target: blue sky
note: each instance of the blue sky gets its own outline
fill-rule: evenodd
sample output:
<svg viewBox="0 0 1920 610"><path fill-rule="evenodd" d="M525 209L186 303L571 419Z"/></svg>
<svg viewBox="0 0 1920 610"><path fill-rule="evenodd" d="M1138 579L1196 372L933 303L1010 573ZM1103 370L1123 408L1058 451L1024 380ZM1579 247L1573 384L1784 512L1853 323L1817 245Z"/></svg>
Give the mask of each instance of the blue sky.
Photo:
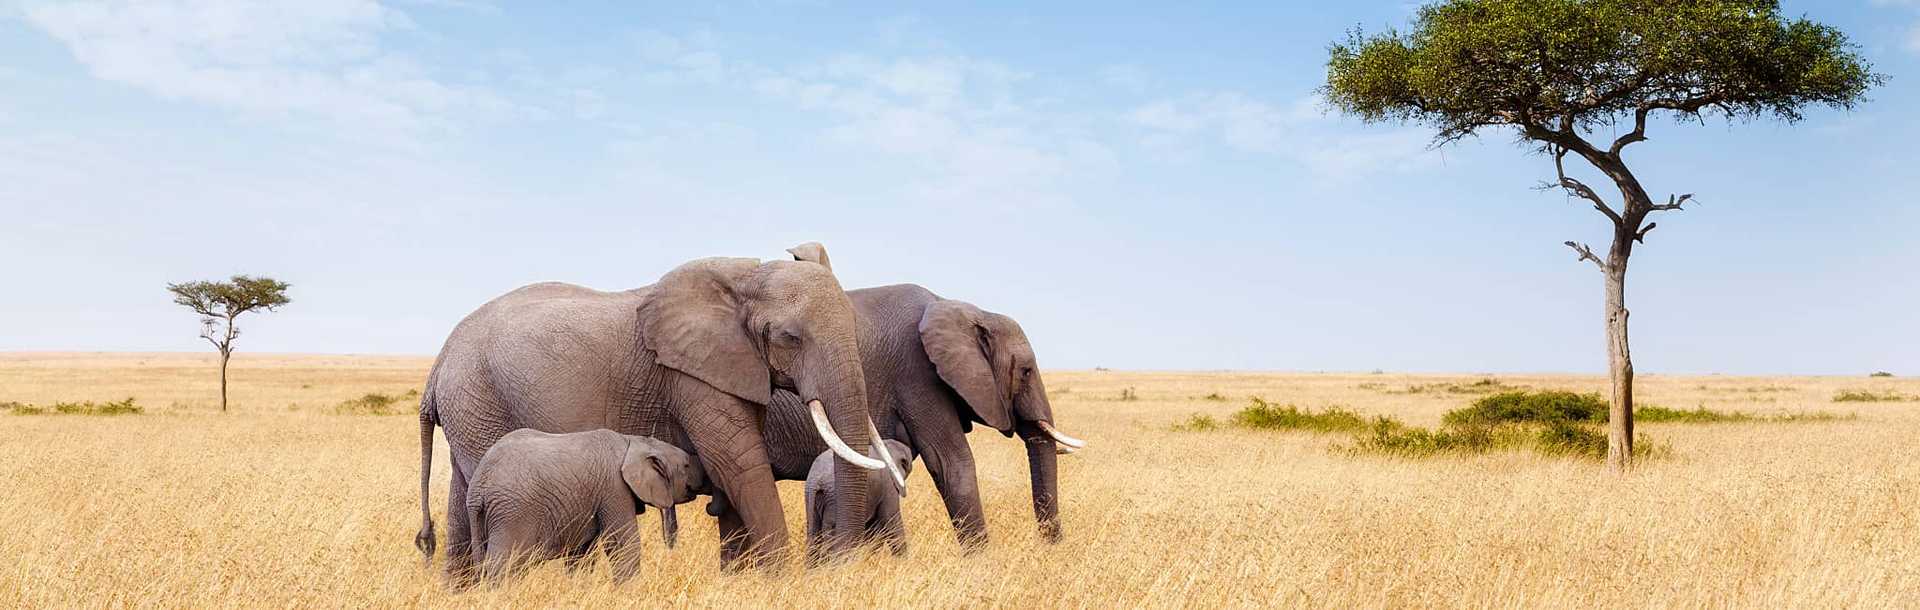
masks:
<svg viewBox="0 0 1920 610"><path fill-rule="evenodd" d="M1287 2L1121 7L1108 3L921 5L770 2L719 5L336 0L168 2L0 3L0 285L0 350L203 350L195 316L169 302L164 283L253 272L292 281L294 304L246 323L241 351L432 354L458 319L489 298L530 281L563 280L611 290L643 285L683 260L716 254L772 258L801 240L826 243L845 287L913 282L1021 320L1046 366L1081 368L1603 372L1600 277L1560 243L1605 241L1606 222L1589 208L1532 188L1553 169L1500 132L1435 152L1419 128L1360 125L1318 106L1327 45L1349 28L1404 24L1412 4ZM1920 65L1920 0L1787 1L1787 11L1843 27L1890 82L1854 113L1815 111L1800 125L1659 122L1628 159L1652 192L1696 192L1700 207L1666 216L1635 257L1628 284L1636 361L1642 373L1861 373L1878 368L1920 375L1920 267L1915 67Z"/></svg>

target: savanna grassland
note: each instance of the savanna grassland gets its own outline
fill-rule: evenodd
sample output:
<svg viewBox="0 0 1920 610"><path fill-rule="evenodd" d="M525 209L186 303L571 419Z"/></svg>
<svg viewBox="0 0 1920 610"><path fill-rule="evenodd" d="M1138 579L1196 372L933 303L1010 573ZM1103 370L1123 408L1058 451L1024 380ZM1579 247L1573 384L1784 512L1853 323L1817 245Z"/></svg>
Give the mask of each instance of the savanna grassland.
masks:
<svg viewBox="0 0 1920 610"><path fill-rule="evenodd" d="M571 574L555 563L500 589L450 595L411 545L419 523L417 427L411 411L430 358L240 355L234 359L233 413L217 413L217 379L212 354L0 354L0 404L136 399L144 415L0 415L0 607L260 605L280 607L672 605L778 607L1017 606L1021 607L1230 606L1912 606L1920 601L1920 382L1902 378L1640 376L1641 402L1770 415L1822 412L1840 416L1826 420L1640 424L1643 436L1669 449L1625 476L1611 475L1596 461L1519 450L1417 459L1353 453L1350 434L1249 430L1175 431L1196 413L1227 420L1253 398L1317 409L1335 406L1427 427L1475 399L1477 375L1048 372L1047 381L1061 427L1092 445L1060 461L1065 543L1047 546L1035 536L1020 445L985 432L973 435L993 542L974 555L959 552L930 481L913 476L905 504L913 550L903 559L879 551L827 568L724 574L717 568L712 521L690 509L678 549L650 540L641 577L617 587L598 568ZM1504 386L1598 392L1606 381L1598 376L1499 375ZM436 454L433 510L439 523L448 471L444 446ZM790 534L801 532L799 483L783 483ZM359 406L369 393L391 399L393 416ZM1841 392L1867 392L1887 400L1833 401Z"/></svg>

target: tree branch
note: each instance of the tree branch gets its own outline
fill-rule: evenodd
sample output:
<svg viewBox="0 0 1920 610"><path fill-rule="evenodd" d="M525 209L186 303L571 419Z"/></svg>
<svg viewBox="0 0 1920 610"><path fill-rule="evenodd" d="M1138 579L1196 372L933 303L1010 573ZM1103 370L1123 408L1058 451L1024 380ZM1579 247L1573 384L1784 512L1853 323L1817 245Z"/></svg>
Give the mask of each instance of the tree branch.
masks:
<svg viewBox="0 0 1920 610"><path fill-rule="evenodd" d="M1572 241L1568 241L1564 244L1571 248L1579 255L1577 261L1591 260L1603 273L1608 271L1608 264L1595 254L1590 247Z"/></svg>
<svg viewBox="0 0 1920 610"><path fill-rule="evenodd" d="M1683 205L1694 196L1690 193L1677 196L1670 195L1669 202L1665 204L1654 204L1647 208L1651 211L1660 211L1683 210Z"/></svg>
<svg viewBox="0 0 1920 610"><path fill-rule="evenodd" d="M1692 114L1707 106L1718 103L1724 98L1718 93L1700 95L1683 99L1669 98L1652 99L1641 103L1635 108L1634 129L1630 132L1619 137L1610 148L1609 154L1617 157L1624 148L1631 144L1647 140L1645 133L1647 119L1651 111L1659 109L1672 110Z"/></svg>
<svg viewBox="0 0 1920 610"><path fill-rule="evenodd" d="M1622 217L1605 203L1603 199L1587 185L1566 175L1564 171L1564 157L1568 151L1565 147L1550 145L1553 149L1556 172L1560 186L1571 194L1576 195L1593 203L1596 209L1604 214L1618 227L1623 221Z"/></svg>
<svg viewBox="0 0 1920 610"><path fill-rule="evenodd" d="M1657 226L1657 222L1655 223L1650 223L1636 233L1633 239L1637 242L1645 244L1644 238L1648 232L1652 230Z"/></svg>

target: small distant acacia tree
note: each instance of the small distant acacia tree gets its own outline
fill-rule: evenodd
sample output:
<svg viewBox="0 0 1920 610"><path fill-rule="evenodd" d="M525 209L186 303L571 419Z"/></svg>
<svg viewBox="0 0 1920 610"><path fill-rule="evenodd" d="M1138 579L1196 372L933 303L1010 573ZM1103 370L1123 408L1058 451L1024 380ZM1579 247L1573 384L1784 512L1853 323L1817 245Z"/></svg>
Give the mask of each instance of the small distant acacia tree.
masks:
<svg viewBox="0 0 1920 610"><path fill-rule="evenodd" d="M1628 146L1648 140L1648 121L1658 113L1698 122L1714 114L1731 121L1775 118L1792 124L1809 105L1852 109L1870 88L1883 82L1840 30L1803 19L1784 19L1775 0L1448 0L1420 8L1409 33L1352 31L1346 41L1331 45L1324 97L1333 107L1369 122L1412 122L1435 128L1434 147L1445 146L1489 128L1511 129L1525 143L1552 158L1557 177L1542 188L1559 189L1590 204L1612 224L1611 246L1604 257L1582 243L1566 241L1581 261L1592 261L1603 274L1611 392L1608 463L1615 471L1629 468L1632 458L1632 368L1624 291L1629 256L1656 225L1646 221L1652 212L1678 211L1693 198L1689 193L1654 201L1623 159ZM1568 176L1564 162L1569 153L1585 161L1614 183L1620 198L1612 204L1583 182ZM1599 127L1625 130L1607 143L1588 139Z"/></svg>
<svg viewBox="0 0 1920 610"><path fill-rule="evenodd" d="M245 313L259 309L270 311L291 302L285 294L290 285L271 278L236 275L226 282L198 281L167 285L167 289L173 294L175 303L186 307L201 315L202 330L200 336L215 346L220 355L221 411L226 412L228 407L228 365L233 349L233 342L241 333L236 324L236 318Z"/></svg>

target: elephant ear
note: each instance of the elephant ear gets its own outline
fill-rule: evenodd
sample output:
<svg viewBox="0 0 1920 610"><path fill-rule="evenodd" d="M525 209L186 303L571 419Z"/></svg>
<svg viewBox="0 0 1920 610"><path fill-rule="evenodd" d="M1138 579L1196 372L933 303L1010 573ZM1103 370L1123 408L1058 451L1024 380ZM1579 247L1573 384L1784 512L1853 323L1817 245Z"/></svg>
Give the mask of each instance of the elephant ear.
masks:
<svg viewBox="0 0 1920 610"><path fill-rule="evenodd" d="M766 359L746 324L744 285L759 267L757 260L738 258L709 258L686 263L661 278L638 310L643 347L655 351L657 363L689 375L728 394L762 405L770 403L772 382Z"/></svg>
<svg viewBox="0 0 1920 610"><path fill-rule="evenodd" d="M811 262L821 265L831 271L832 267L824 245L817 242L805 242L787 250L796 261Z"/></svg>
<svg viewBox="0 0 1920 610"><path fill-rule="evenodd" d="M1012 431L1010 396L999 387L991 367L991 337L987 328L980 323L983 312L976 307L962 301L941 300L927 307L920 321L919 330L924 348L941 379L954 390L983 422L1004 433Z"/></svg>
<svg viewBox="0 0 1920 610"><path fill-rule="evenodd" d="M675 506L675 498L672 489L669 466L663 455L645 442L629 439L621 471L622 477L634 495L644 504L660 508Z"/></svg>

